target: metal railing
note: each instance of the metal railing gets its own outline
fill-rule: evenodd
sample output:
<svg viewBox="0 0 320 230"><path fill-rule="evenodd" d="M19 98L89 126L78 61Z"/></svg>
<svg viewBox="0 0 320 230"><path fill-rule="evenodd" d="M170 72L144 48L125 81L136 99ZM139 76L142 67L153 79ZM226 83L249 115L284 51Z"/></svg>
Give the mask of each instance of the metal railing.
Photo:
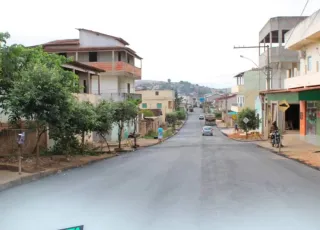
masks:
<svg viewBox="0 0 320 230"><path fill-rule="evenodd" d="M131 93L101 93L101 99L102 99L110 101L122 101L130 99L140 99L140 101L142 97L141 94Z"/></svg>

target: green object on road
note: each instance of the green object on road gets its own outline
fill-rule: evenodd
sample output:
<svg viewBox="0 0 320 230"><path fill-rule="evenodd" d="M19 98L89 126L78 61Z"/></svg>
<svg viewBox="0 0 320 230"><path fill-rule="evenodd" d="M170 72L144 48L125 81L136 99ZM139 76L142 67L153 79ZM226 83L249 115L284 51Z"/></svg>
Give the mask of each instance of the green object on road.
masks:
<svg viewBox="0 0 320 230"><path fill-rule="evenodd" d="M69 227L70 228L60 229L61 230L84 230L84 226L82 224L81 226Z"/></svg>

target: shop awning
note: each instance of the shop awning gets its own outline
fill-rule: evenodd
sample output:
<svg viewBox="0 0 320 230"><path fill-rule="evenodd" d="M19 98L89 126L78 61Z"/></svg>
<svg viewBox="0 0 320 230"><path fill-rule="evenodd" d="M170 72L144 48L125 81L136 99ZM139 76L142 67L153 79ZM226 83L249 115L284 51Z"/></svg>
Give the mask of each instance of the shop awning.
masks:
<svg viewBox="0 0 320 230"><path fill-rule="evenodd" d="M232 111L227 113L229 114L227 115L237 115L239 113Z"/></svg>

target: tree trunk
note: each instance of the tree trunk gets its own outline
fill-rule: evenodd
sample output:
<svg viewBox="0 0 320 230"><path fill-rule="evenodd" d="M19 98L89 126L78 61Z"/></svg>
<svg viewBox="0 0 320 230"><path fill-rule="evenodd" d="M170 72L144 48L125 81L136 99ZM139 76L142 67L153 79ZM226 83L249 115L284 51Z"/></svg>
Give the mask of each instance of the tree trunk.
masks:
<svg viewBox="0 0 320 230"><path fill-rule="evenodd" d="M81 137L82 138L81 141L81 153L85 152L84 151L84 146L85 136L85 132L82 132Z"/></svg>
<svg viewBox="0 0 320 230"><path fill-rule="evenodd" d="M122 135L123 125L121 121L118 126L119 130L118 131L118 148L121 149L121 141Z"/></svg>
<svg viewBox="0 0 320 230"><path fill-rule="evenodd" d="M36 144L36 169L40 168L39 167L40 162L40 158L39 143L39 138L40 140L39 131L39 126L37 123L36 128L36 139L37 137Z"/></svg>
<svg viewBox="0 0 320 230"><path fill-rule="evenodd" d="M134 148L138 147L137 146L136 130L137 126L137 118L135 118L134 121L134 129L133 133L134 137Z"/></svg>

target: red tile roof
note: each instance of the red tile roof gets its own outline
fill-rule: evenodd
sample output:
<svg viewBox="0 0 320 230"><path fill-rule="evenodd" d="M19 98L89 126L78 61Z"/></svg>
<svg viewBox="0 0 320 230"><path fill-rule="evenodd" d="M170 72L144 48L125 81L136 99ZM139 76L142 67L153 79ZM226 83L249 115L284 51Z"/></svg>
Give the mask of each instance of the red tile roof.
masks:
<svg viewBox="0 0 320 230"><path fill-rule="evenodd" d="M77 29L80 31L81 31L81 30L93 33L104 36L110 37L120 42L125 45L129 45L129 43L123 39L119 37L117 37L110 35L102 33L95 31L82 28Z"/></svg>
<svg viewBox="0 0 320 230"><path fill-rule="evenodd" d="M66 65L69 65L85 69L85 70L89 70L97 72L105 72L105 69L101 68L97 67L99 66L90 65L83 63L75 61L71 61L73 62L66 63Z"/></svg>
<svg viewBox="0 0 320 230"><path fill-rule="evenodd" d="M63 45L78 45L80 44L79 39L64 39L62 40L56 40L42 44L44 46L48 46Z"/></svg>

